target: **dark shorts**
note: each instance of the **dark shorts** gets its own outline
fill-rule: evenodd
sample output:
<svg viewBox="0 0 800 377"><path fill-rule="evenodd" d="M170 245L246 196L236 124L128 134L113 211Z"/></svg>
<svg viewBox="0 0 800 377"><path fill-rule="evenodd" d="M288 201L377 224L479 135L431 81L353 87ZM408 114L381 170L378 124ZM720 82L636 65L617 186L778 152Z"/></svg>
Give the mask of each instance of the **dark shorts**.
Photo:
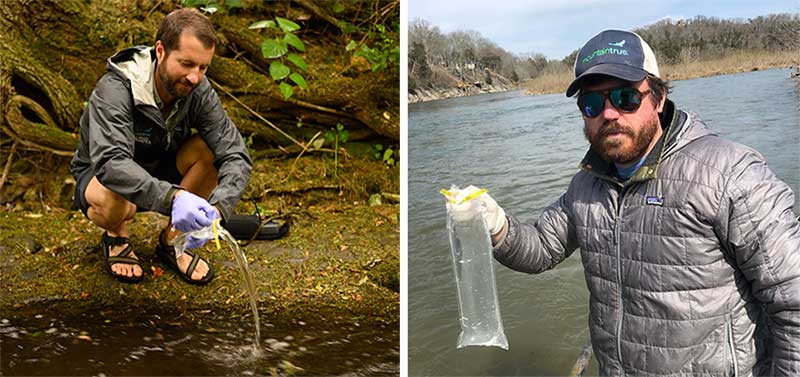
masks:
<svg viewBox="0 0 800 377"><path fill-rule="evenodd" d="M179 172L176 165L176 152L167 152L160 156L158 162L151 162L141 165L155 178L179 185L183 177ZM89 205L85 195L86 189L90 181L95 175L94 169L90 167L79 173L76 177L76 189L74 197L74 203L83 213L88 218L88 211ZM137 212L141 212L150 211L150 209L137 206Z"/></svg>

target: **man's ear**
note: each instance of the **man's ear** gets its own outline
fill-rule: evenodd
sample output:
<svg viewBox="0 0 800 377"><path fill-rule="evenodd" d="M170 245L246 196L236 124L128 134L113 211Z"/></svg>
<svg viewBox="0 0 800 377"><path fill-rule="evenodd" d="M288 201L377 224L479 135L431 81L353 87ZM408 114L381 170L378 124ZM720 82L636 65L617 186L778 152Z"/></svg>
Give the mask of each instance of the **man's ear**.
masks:
<svg viewBox="0 0 800 377"><path fill-rule="evenodd" d="M663 112L666 100L666 90L662 91L661 99L656 109L657 111L657 113L659 113Z"/></svg>
<svg viewBox="0 0 800 377"><path fill-rule="evenodd" d="M157 57L157 60L159 63L163 61L165 54L165 50L163 45L159 39L155 44L155 49Z"/></svg>

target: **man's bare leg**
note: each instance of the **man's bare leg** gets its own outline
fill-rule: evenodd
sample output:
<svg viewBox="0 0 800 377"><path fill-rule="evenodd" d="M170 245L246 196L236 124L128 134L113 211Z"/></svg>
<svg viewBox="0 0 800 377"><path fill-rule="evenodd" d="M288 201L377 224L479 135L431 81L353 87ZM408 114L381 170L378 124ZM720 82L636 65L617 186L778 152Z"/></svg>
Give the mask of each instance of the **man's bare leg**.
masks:
<svg viewBox="0 0 800 377"><path fill-rule="evenodd" d="M200 136L196 135L187 140L178 150L176 163L179 173L183 176L181 186L198 196L208 199L212 191L217 185L217 171L213 164L214 157L211 151ZM197 265L191 276L191 280L201 280L209 270L208 264L201 260ZM177 260L178 266L181 271L186 271L193 258L184 252ZM180 232L168 225L167 239L170 243Z"/></svg>
<svg viewBox="0 0 800 377"><path fill-rule="evenodd" d="M96 177L92 177L86 189L85 196L89 206L87 213L89 219L98 226L106 230L111 237L129 237L126 221L133 219L136 213L136 206L119 195L109 190L98 181ZM111 269L115 274L130 277L138 277L143 275L142 267L133 264L119 263L111 264ZM126 248L127 244L110 247L109 256L116 256ZM128 256L138 259L133 252Z"/></svg>

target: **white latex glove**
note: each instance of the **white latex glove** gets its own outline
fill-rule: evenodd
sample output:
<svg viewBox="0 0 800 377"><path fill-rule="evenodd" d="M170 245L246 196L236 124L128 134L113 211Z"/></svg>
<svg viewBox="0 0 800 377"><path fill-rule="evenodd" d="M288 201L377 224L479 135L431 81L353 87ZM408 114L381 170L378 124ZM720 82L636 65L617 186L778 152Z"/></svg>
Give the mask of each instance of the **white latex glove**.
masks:
<svg viewBox="0 0 800 377"><path fill-rule="evenodd" d="M471 200L479 200L485 208L484 216L490 235L494 236L501 232L507 222L504 210L503 210L489 194L484 192L484 193ZM471 185L462 190L463 197L470 196L481 189Z"/></svg>

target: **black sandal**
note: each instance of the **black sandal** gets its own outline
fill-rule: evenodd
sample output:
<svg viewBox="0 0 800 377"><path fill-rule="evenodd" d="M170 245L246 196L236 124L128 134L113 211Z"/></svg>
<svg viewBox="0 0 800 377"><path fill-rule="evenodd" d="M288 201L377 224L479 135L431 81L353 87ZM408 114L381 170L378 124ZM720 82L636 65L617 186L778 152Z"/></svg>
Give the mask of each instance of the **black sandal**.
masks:
<svg viewBox="0 0 800 377"><path fill-rule="evenodd" d="M101 241L101 247L103 248L105 257L105 266L108 273L119 281L126 283L137 283L143 280L144 270L139 259L128 256L134 251L128 237L113 237L108 234L108 232L104 232ZM111 268L112 265L119 263L133 265L138 265L142 270L142 275L136 276L128 276L115 273ZM110 247L128 244L126 248L116 256L110 256Z"/></svg>
<svg viewBox="0 0 800 377"><path fill-rule="evenodd" d="M187 250L183 252L193 257L186 271L186 272L181 271L177 263L174 246L168 245L166 241L166 229L164 229L159 236L159 245L156 249L156 255L163 263L177 271L179 276L185 281L190 284L197 285L204 285L209 283L214 277L214 271L209 262L205 259L200 257L197 253ZM206 262L209 269L205 276L199 280L192 279L191 277L197 265L201 260Z"/></svg>

